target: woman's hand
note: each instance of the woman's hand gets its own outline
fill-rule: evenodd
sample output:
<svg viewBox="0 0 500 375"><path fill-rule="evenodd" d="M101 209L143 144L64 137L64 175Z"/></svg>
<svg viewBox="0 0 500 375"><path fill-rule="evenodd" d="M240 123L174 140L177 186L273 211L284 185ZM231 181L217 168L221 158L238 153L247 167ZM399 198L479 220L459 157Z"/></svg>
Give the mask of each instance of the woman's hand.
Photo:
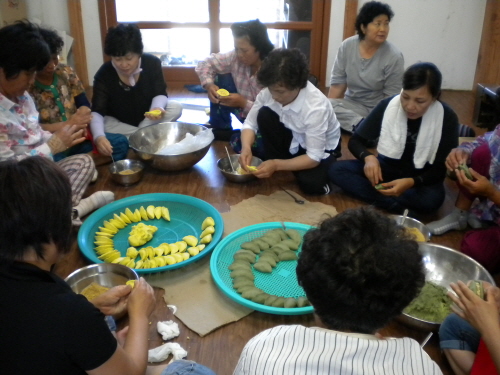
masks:
<svg viewBox="0 0 500 375"><path fill-rule="evenodd" d="M71 119L67 120L67 124L85 125L83 126L85 126L90 123L92 117L90 108L86 106L82 106L77 109L77 111L69 118Z"/></svg>
<svg viewBox="0 0 500 375"><path fill-rule="evenodd" d="M84 133L86 126L78 125L66 125L62 128L54 133L64 145L67 149L71 147L84 141L85 140ZM60 150L63 151L65 150Z"/></svg>
<svg viewBox="0 0 500 375"><path fill-rule="evenodd" d="M365 175L369 180L372 184L374 186L381 182L383 179L379 161L378 160L374 155L370 155L366 157L365 156L364 163L365 163L364 168L364 173Z"/></svg>
<svg viewBox="0 0 500 375"><path fill-rule="evenodd" d="M247 100L244 96L241 95L236 93L233 93L228 96L220 97L219 98L219 104L230 107L240 108L244 108L246 106Z"/></svg>
<svg viewBox="0 0 500 375"><path fill-rule="evenodd" d="M164 115L165 114L165 110L163 108L158 107L150 109L150 111L145 113L145 118L152 120L157 120L161 119ZM159 110L160 112L161 113L157 115L153 115L148 112L154 111L155 110Z"/></svg>
<svg viewBox="0 0 500 375"><path fill-rule="evenodd" d="M386 188L378 191L385 196L399 196L403 194L407 190L414 186L414 182L413 178L402 178L385 183L381 184Z"/></svg>
<svg viewBox="0 0 500 375"><path fill-rule="evenodd" d="M263 162L258 166L256 171L251 173L253 173L257 178L268 178L272 176L278 169L278 168L276 160L268 160Z"/></svg>
<svg viewBox="0 0 500 375"><path fill-rule="evenodd" d="M214 103L217 104L219 103L219 94L218 96L217 91L219 88L218 86L212 83L208 84L206 84L204 88L207 90L209 100Z"/></svg>
<svg viewBox="0 0 500 375"><path fill-rule="evenodd" d="M448 295L457 306L452 305L452 308L455 313L467 321L483 335L487 331L499 326L499 314L494 291L492 287L486 289L486 301L483 300L468 288L461 280L457 284L451 283L450 286L456 294L456 296L449 292Z"/></svg>
<svg viewBox="0 0 500 375"><path fill-rule="evenodd" d="M130 318L138 315L146 315L148 318L153 311L156 303L153 289L142 277L137 281L136 281L133 289L129 296L128 301L128 311Z"/></svg>
<svg viewBox="0 0 500 375"><path fill-rule="evenodd" d="M113 316L115 319L119 319L121 317L126 313L127 309L127 305L128 297L132 290L132 288L128 285L121 285L112 288L92 300L91 303L101 311L105 315Z"/></svg>
<svg viewBox="0 0 500 375"><path fill-rule="evenodd" d="M495 187L489 180L489 179L473 170L472 168L469 168L470 173L475 180L473 181L469 180L465 175L464 171L456 169L455 171L457 178L458 182L472 194L476 196L483 196L488 198L493 195L496 191Z"/></svg>
<svg viewBox="0 0 500 375"><path fill-rule="evenodd" d="M113 152L113 148L110 143L108 139L104 136L100 136L95 140L94 141L98 151L101 155L107 156L111 156Z"/></svg>
<svg viewBox="0 0 500 375"><path fill-rule="evenodd" d="M249 165L251 165L253 155L252 154L251 148L242 148L239 158L239 163L242 168L246 171L248 172L249 171L247 167Z"/></svg>
<svg viewBox="0 0 500 375"><path fill-rule="evenodd" d="M453 171L458 168L459 165L464 164L466 163L469 157L469 153L463 149L459 148L454 148L447 157L445 163L448 170Z"/></svg>

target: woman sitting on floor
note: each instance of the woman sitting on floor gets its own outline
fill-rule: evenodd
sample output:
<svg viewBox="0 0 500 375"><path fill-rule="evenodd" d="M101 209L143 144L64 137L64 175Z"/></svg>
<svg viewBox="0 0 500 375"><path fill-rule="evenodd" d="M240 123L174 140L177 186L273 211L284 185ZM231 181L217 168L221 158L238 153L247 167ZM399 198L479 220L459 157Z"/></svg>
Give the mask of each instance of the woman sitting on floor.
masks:
<svg viewBox="0 0 500 375"><path fill-rule="evenodd" d="M40 113L39 121L43 129L53 133L68 124L89 125L91 118L90 102L87 98L83 84L70 66L59 63L59 55L65 43L56 31L41 27L40 32L49 47L51 55L51 59L44 69L36 73L35 83L30 87L29 91L35 102L37 109ZM126 158L128 150L128 141L126 137L120 134L105 133L105 137L110 142L113 149L113 160L117 161ZM94 148L90 131L86 129L87 134L85 141L53 156L54 160L59 161L65 157L77 154L91 152ZM105 138L98 138L96 142L100 142Z"/></svg>
<svg viewBox="0 0 500 375"><path fill-rule="evenodd" d="M269 39L266 26L257 19L244 22L236 22L230 25L234 40L235 50L225 53L217 53L199 62L196 71L200 79L201 85L207 90L210 101L210 125L217 140L229 140L232 134L231 117L232 112L242 123L247 116L256 98L262 87L257 80L257 73L263 60L274 47ZM216 91L221 88L226 89L230 94L226 96L220 96Z"/></svg>
<svg viewBox="0 0 500 375"><path fill-rule="evenodd" d="M259 178L267 178L281 170L294 172L301 190L309 194L328 194L330 191L327 174L328 168L340 155L340 126L327 97L308 80L309 72L306 57L297 49L274 49L263 62L257 77L259 82L265 87L259 94L242 127L240 163L246 170L252 159L252 148L258 131L262 135L264 161L253 174Z"/></svg>
<svg viewBox="0 0 500 375"><path fill-rule="evenodd" d="M437 67L431 63L418 63L409 67L405 72L403 78L403 89L401 94L382 100L356 129L349 142L349 149L358 160L350 160L337 162L330 167L329 174L331 181L343 189L346 193L375 206L400 215L406 209L412 210L411 215L418 213L430 213L436 211L444 201L445 193L443 183L446 173L445 160L450 151L458 142L458 119L452 109L439 100L442 77ZM378 139L377 156L368 150L367 146Z"/></svg>
<svg viewBox="0 0 500 375"><path fill-rule="evenodd" d="M34 81L36 71L44 68L50 60L50 51L42 37L37 26L27 22L19 22L0 28L0 88L0 161L11 159L19 160L32 156L39 155L52 160L53 156L70 148L84 141L85 124L68 124L53 133L48 132L43 130L38 122L39 116L32 98L26 91ZM107 191L97 192L87 198L81 199L89 183L96 172L94 163L91 157L85 154L79 154L61 160L57 163L69 177L72 190L73 212L73 224L81 225L80 218L100 207L114 200L114 193ZM31 183L27 178L26 183Z"/></svg>
<svg viewBox="0 0 500 375"><path fill-rule="evenodd" d="M111 61L104 63L95 75L93 89L91 130L100 154L108 156L112 154L111 143L107 140L104 132L122 134L128 137L139 128L158 123L175 121L182 115L182 104L169 100L167 94L167 88L164 78L160 59L153 55L145 53L140 30L135 24L120 24L109 29L105 39L104 53L111 57ZM152 114L148 112L158 110L160 114ZM98 141L100 137L104 137L102 141Z"/></svg>
<svg viewBox="0 0 500 375"><path fill-rule="evenodd" d="M448 215L440 220L428 224L430 231L435 235L440 235L451 230L462 230L466 228L468 223L474 230L466 233L461 244L461 251L475 259L491 272L500 271L500 124L492 131L472 142L462 143L459 147L452 150L446 160L446 165L449 170L455 172L459 191L454 210ZM470 180L458 166L470 165Z"/></svg>

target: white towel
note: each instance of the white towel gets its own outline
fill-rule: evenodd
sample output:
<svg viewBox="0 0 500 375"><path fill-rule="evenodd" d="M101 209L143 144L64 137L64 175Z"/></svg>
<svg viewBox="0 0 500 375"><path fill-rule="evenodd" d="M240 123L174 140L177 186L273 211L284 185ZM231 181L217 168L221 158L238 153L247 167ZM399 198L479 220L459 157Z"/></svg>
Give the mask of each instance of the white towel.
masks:
<svg viewBox="0 0 500 375"><path fill-rule="evenodd" d="M396 95L389 103L384 113L382 124L380 137L378 142L377 151L383 155L395 159L400 159L404 151L407 135L407 118L406 113L401 105L400 99L400 95ZM431 165L434 161L442 134L442 128L444 113L444 109L441 103L436 100L427 110L423 116L416 142L416 147L413 160L416 168L419 169L423 168L428 161Z"/></svg>

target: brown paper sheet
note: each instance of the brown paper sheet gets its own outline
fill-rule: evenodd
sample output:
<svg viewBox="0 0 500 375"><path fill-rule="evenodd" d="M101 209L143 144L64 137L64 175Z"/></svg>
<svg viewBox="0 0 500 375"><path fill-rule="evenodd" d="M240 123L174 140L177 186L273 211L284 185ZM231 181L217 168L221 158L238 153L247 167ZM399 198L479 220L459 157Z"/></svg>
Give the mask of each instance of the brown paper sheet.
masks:
<svg viewBox="0 0 500 375"><path fill-rule="evenodd" d="M202 337L222 326L239 320L254 311L233 301L224 295L215 284L211 276L209 264L210 256L206 256L199 261L184 267L174 270L147 276L147 280L150 284L165 289L165 303L177 306L176 317L192 330L196 332ZM232 207L230 211L222 214L224 222L224 237L237 230L247 226L264 222L274 222L278 221L295 222L311 225L315 225L328 216L334 216L338 213L334 207L320 203L307 201L296 193L292 192L297 198L306 201L303 205L296 204L291 197L281 190L268 196L259 195L245 200Z"/></svg>

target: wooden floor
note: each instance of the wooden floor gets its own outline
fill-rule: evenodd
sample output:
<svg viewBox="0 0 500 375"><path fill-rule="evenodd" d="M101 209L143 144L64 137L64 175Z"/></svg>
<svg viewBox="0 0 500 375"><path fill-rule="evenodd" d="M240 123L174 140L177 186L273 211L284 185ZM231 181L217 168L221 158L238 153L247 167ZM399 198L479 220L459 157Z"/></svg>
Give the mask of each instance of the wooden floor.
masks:
<svg viewBox="0 0 500 375"><path fill-rule="evenodd" d="M204 159L191 169L174 173L170 173L147 169L142 181L134 186L126 187L114 184L110 179L107 165L98 166L99 177L96 183L90 185L87 194L102 190L112 190L119 199L139 194L163 192L184 194L205 200L221 212L226 212L234 205L257 194L269 195L277 190L279 186L295 191L311 201L316 201L335 206L339 213L348 208L357 207L363 204L339 191L326 196L310 196L300 193L291 173L285 172L276 173L272 179L262 180L244 185L227 182L216 168L216 161L225 155L224 147L227 143L216 141ZM232 373L243 347L248 340L263 330L281 324L301 324L307 326L319 326L313 315L299 316L278 316L255 312L237 322L223 327L202 338L187 328L168 311L162 297L162 290L156 290L157 298L157 307L151 319L150 344L151 349L161 344L161 337L155 332L156 321L173 319L179 323L181 334L175 341L188 351L188 358L211 368L219 375L228 375ZM472 92L446 91L441 98L454 108L462 123L471 125L474 100ZM75 242L73 249L56 267L55 272L63 278L74 270L87 264L81 255ZM398 337L409 336L421 342L428 333L409 328L397 322L392 322L380 332L384 335ZM439 348L437 335L434 335L424 348L437 363L446 375L452 373ZM458 249L464 232L452 232L441 236L432 238L431 242ZM451 210L456 196L456 190L452 184L447 182L448 195L445 203L436 215L427 217L423 220L427 222L442 216ZM202 98L205 94L194 94L185 90L169 94L172 99L192 98ZM343 160L352 158L347 149L348 136L343 135ZM201 310L200 319L204 318Z"/></svg>

